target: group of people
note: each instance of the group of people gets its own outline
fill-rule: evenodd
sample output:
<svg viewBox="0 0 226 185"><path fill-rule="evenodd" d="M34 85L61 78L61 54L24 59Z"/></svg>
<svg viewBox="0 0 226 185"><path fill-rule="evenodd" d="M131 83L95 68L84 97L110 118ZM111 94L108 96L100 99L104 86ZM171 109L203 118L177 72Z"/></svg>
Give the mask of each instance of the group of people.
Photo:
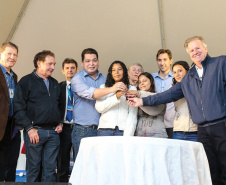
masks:
<svg viewBox="0 0 226 185"><path fill-rule="evenodd" d="M86 137L103 136L139 136L180 139L192 141L199 141L203 143L208 158L213 184L226 184L226 103L226 56L211 58L207 52L207 46L202 36L196 36L185 40L185 47L194 63L191 68L186 61L178 61L173 64L172 54L169 49L161 49L157 52L156 59L159 71L153 74L144 71L142 65L138 63L131 64L128 68L122 61L115 60L109 67L107 76L98 71L99 65L98 54L95 49L87 48L81 54L83 69L79 71L77 62L73 59L67 57L62 64L62 72L67 80L59 83L51 76L56 64L54 55L51 51L45 50L36 54L33 61L35 69L32 73L25 76L17 83L17 76L11 69L16 62L18 55L18 47L11 42L3 43L0 49L0 102L1 117L0 128L0 181L15 181L15 174L20 145L20 133L19 129L23 129L26 155L26 162L27 182L34 182L38 181L47 182L68 182L71 146L73 146L74 161L78 152L81 139Z"/></svg>

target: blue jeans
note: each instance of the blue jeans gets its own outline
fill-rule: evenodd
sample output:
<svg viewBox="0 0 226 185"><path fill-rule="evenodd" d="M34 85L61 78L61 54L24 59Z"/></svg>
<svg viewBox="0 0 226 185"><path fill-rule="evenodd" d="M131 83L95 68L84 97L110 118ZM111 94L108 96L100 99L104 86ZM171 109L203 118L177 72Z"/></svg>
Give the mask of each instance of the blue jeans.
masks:
<svg viewBox="0 0 226 185"><path fill-rule="evenodd" d="M102 128L98 129L98 131L97 135L100 136L123 136L123 131L119 130L119 129L116 125L115 129L100 129Z"/></svg>
<svg viewBox="0 0 226 185"><path fill-rule="evenodd" d="M198 139L197 132L189 132L175 131L173 134L173 139L185 140L190 141L196 141L197 143Z"/></svg>
<svg viewBox="0 0 226 185"><path fill-rule="evenodd" d="M38 128L39 142L36 144L32 144L28 135L24 130L24 134L25 145L26 157L26 173L27 171L26 180L28 182L38 182L38 178L40 170L41 164L42 162L42 177L41 181L44 182L55 182L56 180L57 155L58 155L60 144L59 134L54 130L47 130Z"/></svg>
<svg viewBox="0 0 226 185"><path fill-rule="evenodd" d="M81 140L82 139L88 137L93 137L97 136L97 129L95 129L83 126L78 125L74 125L72 133L72 141L74 152L74 162L77 156Z"/></svg>

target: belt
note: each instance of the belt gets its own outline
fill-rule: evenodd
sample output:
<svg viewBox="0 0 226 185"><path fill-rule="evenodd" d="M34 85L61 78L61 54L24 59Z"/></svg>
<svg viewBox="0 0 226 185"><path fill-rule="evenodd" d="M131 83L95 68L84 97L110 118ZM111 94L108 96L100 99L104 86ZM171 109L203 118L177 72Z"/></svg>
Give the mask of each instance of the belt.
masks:
<svg viewBox="0 0 226 185"><path fill-rule="evenodd" d="M63 122L63 127L66 127L73 128L74 124L64 123Z"/></svg>
<svg viewBox="0 0 226 185"><path fill-rule="evenodd" d="M173 131L175 132L184 133L197 134L199 132L195 131L191 131L193 132L187 131Z"/></svg>
<svg viewBox="0 0 226 185"><path fill-rule="evenodd" d="M80 125L76 123L74 123L74 126L79 126L88 128L97 129L99 127L96 125L92 125L88 126L84 125Z"/></svg>
<svg viewBox="0 0 226 185"><path fill-rule="evenodd" d="M44 126L33 126L33 128L41 129L50 130L55 130L57 128L53 126L46 126L42 125Z"/></svg>

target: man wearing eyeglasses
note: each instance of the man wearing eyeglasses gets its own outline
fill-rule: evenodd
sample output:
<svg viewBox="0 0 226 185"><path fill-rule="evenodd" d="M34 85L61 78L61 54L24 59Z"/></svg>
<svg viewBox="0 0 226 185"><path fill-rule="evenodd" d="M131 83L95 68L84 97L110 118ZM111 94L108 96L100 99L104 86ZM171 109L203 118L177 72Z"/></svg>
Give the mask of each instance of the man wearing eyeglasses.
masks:
<svg viewBox="0 0 226 185"><path fill-rule="evenodd" d="M12 68L15 64L17 60L18 54L18 47L14 44L10 42L6 42L1 45L0 50L0 108L0 181L15 181L15 176L17 161L19 155L20 143L21 139L20 133L17 129L13 123L13 107L12 103L14 95L15 87L17 83L17 76L12 70Z"/></svg>
<svg viewBox="0 0 226 185"><path fill-rule="evenodd" d="M131 64L128 68L128 73L129 81L130 85L132 85L136 87L138 87L138 79L139 75L143 72L143 68L141 64L139 63L135 63Z"/></svg>

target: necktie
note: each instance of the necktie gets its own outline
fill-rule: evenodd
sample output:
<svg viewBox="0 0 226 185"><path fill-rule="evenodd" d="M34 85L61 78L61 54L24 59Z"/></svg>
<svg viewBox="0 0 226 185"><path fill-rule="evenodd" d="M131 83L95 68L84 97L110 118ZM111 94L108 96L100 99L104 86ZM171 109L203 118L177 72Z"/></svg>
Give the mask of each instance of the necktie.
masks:
<svg viewBox="0 0 226 185"><path fill-rule="evenodd" d="M72 119L72 110L69 110L68 110L70 106L71 108L72 109L73 103L73 94L71 88L71 84L69 84L68 93L68 99L67 111L66 120L68 120L70 122Z"/></svg>

